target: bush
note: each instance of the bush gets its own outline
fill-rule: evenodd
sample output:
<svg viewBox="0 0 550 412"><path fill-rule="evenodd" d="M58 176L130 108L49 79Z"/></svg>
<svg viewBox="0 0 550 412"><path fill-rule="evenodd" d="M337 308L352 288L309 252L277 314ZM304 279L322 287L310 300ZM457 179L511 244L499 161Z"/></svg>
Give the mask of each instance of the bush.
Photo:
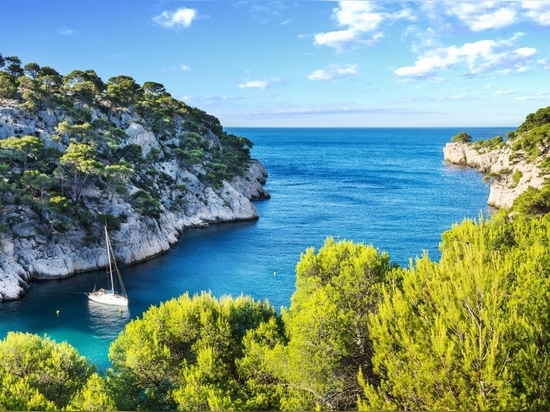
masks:
<svg viewBox="0 0 550 412"><path fill-rule="evenodd" d="M536 113L532 113L527 116L525 121L518 128L518 132L525 132L530 130L535 127L550 123L550 106L548 107L539 109Z"/></svg>
<svg viewBox="0 0 550 412"><path fill-rule="evenodd" d="M6 73L0 72L0 97L7 98L13 98L17 91L17 83L14 78Z"/></svg>
<svg viewBox="0 0 550 412"><path fill-rule="evenodd" d="M502 213L488 221L465 221L442 236L440 262L433 262L426 256L417 259L403 274L402 280L387 287L377 312L368 319L374 346L373 366L380 375L379 383L364 383L365 402L360 402L359 409L370 410L549 410L548 374L550 333L550 299L548 294L550 265L548 239L549 221L544 219L529 219L519 215L511 217Z"/></svg>
<svg viewBox="0 0 550 412"><path fill-rule="evenodd" d="M485 150L490 151L504 146L504 140L502 136L496 136L490 139L476 141L474 144L474 149L479 152L480 152L485 149Z"/></svg>
<svg viewBox="0 0 550 412"><path fill-rule="evenodd" d="M210 293L204 293L191 297L187 294L150 308L142 317L129 323L110 347L109 357L113 365L110 382L116 390L118 408L130 410L140 409L145 410L242 410L257 388L248 388L248 376L238 365L245 356L243 339L249 330L253 330L263 323L278 319L274 308L266 302L258 302L249 297L215 299ZM274 405L267 405L260 409L272 410ZM256 411L260 408L255 404L249 408Z"/></svg>
<svg viewBox="0 0 550 412"><path fill-rule="evenodd" d="M522 151L528 156L530 160L534 160L538 157L547 153L550 148L550 123L538 126L535 126L528 131L520 135L520 137L514 140L512 147L513 152Z"/></svg>
<svg viewBox="0 0 550 412"><path fill-rule="evenodd" d="M523 213L530 216L539 216L548 214L550 211L550 185L547 185L540 189L537 189L533 187L530 187L515 200L513 206L513 210Z"/></svg>
<svg viewBox="0 0 550 412"><path fill-rule="evenodd" d="M59 344L47 337L42 338L33 334L17 332L9 332L6 338L0 342L0 374L10 374L20 379L24 379L29 388L36 390L48 400L55 403L58 408L65 407L73 395L84 386L88 378L93 372L93 366L71 346L65 342ZM0 392L4 393L7 388L2 387Z"/></svg>
<svg viewBox="0 0 550 412"><path fill-rule="evenodd" d="M139 190L139 191L132 195L131 204L135 208L137 212L143 215L155 218L160 218L162 211L162 207L159 201L151 196L150 194L143 190Z"/></svg>
<svg viewBox="0 0 550 412"><path fill-rule="evenodd" d="M460 143L468 143L472 141L472 136L465 132L461 132L452 137L451 142Z"/></svg>
<svg viewBox="0 0 550 412"><path fill-rule="evenodd" d="M518 185L520 181L523 176L523 174L521 170L518 169L513 173L512 178L514 186L514 187Z"/></svg>
<svg viewBox="0 0 550 412"><path fill-rule="evenodd" d="M490 182L494 180L498 182L502 180L503 178L511 173L511 169L507 168L505 168L498 171L494 172L487 173L487 174L483 176L483 181L486 183Z"/></svg>
<svg viewBox="0 0 550 412"><path fill-rule="evenodd" d="M121 226L121 218L111 214L107 213L108 214L101 214L98 218L99 221L103 224L107 226L108 230L113 231L119 230Z"/></svg>

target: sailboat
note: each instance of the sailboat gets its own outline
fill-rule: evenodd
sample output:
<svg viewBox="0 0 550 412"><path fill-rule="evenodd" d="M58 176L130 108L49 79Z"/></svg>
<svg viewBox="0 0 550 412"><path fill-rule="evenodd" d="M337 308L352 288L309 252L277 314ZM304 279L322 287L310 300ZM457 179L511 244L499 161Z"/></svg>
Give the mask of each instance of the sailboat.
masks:
<svg viewBox="0 0 550 412"><path fill-rule="evenodd" d="M103 288L96 290L96 288L91 292L87 294L88 298L93 301L105 304L123 306L128 306L128 300L120 272L117 266L108 232L105 225L105 237L108 261L108 289L103 289ZM119 290L115 290L115 280L118 284Z"/></svg>

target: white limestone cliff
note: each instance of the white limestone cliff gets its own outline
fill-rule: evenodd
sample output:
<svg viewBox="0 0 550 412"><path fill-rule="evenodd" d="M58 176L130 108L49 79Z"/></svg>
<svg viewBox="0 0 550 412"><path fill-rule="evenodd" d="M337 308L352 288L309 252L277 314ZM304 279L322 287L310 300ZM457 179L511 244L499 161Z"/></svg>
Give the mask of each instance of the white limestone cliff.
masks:
<svg viewBox="0 0 550 412"><path fill-rule="evenodd" d="M509 142L500 147L492 150L484 148L477 150L473 143L454 143L447 143L443 150L444 154L444 160L450 163L478 169L482 173L491 174L491 181L489 197L487 202L490 206L507 209L511 207L515 199L530 186L539 189L544 185L544 177L540 175L538 165L542 159L537 159L533 161L511 157L512 151Z"/></svg>
<svg viewBox="0 0 550 412"><path fill-rule="evenodd" d="M253 160L245 174L226 181L217 189L206 186L191 171L179 168L177 162L168 160L159 163L160 170L180 186L186 186L180 208L170 207L173 194L170 190L162 192L161 201L163 212L158 219L142 215L120 196L115 193L107 200L96 187L88 187L82 194L82 201L93 211L123 217L120 229L110 233L117 260L122 264L131 265L151 258L168 251L186 229L217 223L258 219L258 213L252 201L269 198L269 193L264 189L267 173L260 161ZM91 239L83 230L73 229L58 234L49 226L40 221L40 217L30 208L11 204L4 207L3 214L14 216L7 230L0 234L0 301L17 299L24 295L29 282L34 278L56 278L72 276L77 273L102 268L108 263L101 232L97 230L97 238ZM42 112L39 117L27 115L14 103L3 101L0 105L0 139L15 135L39 135L50 147L60 144L52 137L55 127L64 115L60 112ZM145 153L160 146L157 137L128 112L108 119L113 123L126 130L127 138L126 144L139 144ZM217 144L217 136L211 133L207 136L210 144Z"/></svg>

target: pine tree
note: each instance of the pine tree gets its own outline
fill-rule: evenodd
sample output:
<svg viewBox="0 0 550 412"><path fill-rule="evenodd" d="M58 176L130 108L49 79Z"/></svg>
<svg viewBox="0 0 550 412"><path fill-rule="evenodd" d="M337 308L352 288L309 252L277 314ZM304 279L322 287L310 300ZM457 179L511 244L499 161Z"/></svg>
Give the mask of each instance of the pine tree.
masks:
<svg viewBox="0 0 550 412"><path fill-rule="evenodd" d="M401 280L386 288L378 313L371 315L369 323L375 354L373 358L374 368L381 378L378 386L363 381L365 399L359 405L365 409L476 409L481 410L516 409L545 409L549 408L547 383L549 379L550 299L548 275L550 271L549 220L530 220L518 215L511 220L503 214L488 221L466 221L444 234L441 247L442 255L440 262L431 262L427 256L420 258L407 270L403 270Z"/></svg>

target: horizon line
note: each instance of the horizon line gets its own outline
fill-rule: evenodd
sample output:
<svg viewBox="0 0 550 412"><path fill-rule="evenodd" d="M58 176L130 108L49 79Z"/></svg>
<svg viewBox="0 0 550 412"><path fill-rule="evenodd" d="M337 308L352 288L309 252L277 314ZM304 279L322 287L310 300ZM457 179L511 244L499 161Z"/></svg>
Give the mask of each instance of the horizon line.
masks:
<svg viewBox="0 0 550 412"><path fill-rule="evenodd" d="M224 129L229 128L267 128L290 129L295 129L299 128L308 129L353 129L374 129L378 128L397 129L445 129L470 128L514 128L516 129L520 126L500 126L496 125L490 126L474 126L469 126L223 126Z"/></svg>

